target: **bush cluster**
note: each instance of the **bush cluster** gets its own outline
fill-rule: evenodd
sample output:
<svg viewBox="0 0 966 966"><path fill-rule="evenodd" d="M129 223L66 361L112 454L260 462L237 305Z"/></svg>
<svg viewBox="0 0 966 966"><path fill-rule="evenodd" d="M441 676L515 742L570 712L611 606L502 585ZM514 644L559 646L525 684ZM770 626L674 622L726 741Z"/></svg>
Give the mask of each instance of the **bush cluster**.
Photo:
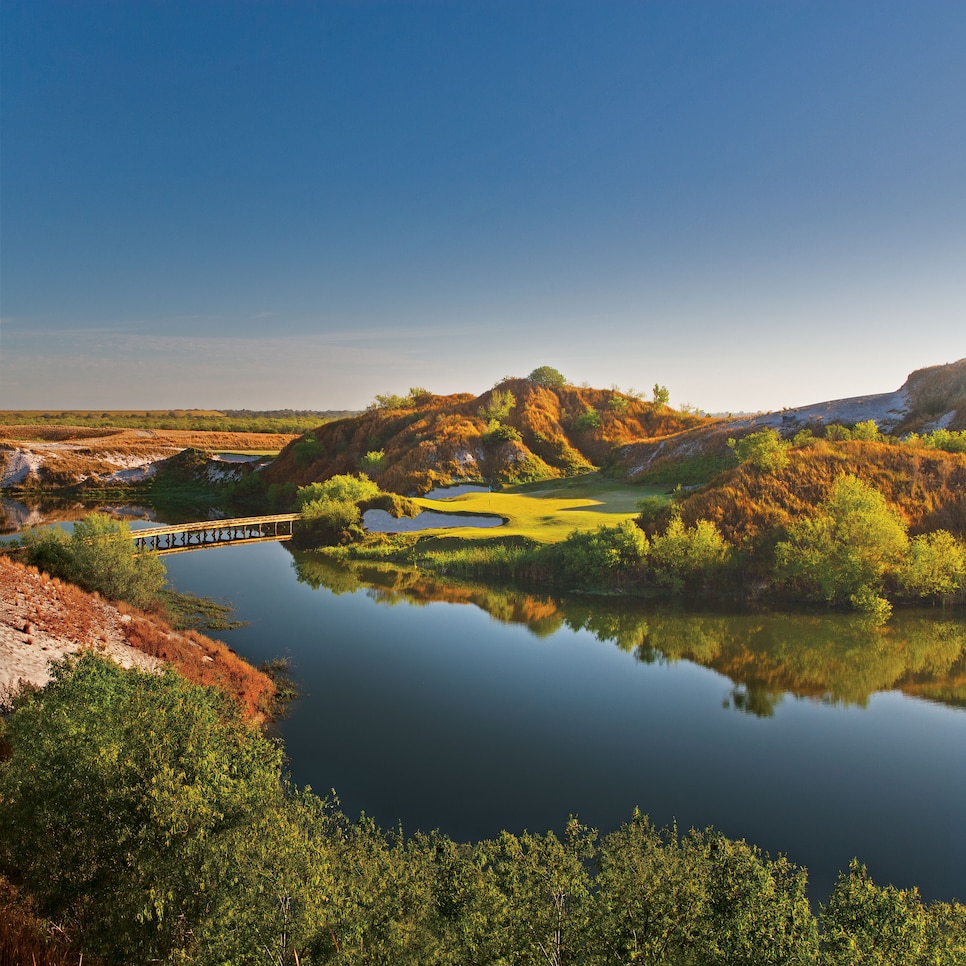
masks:
<svg viewBox="0 0 966 966"><path fill-rule="evenodd" d="M737 546L725 537L716 523L705 518L686 525L679 504L672 504L668 520L667 501L657 498L642 501L637 525L627 522L590 531L575 531L559 544L512 546L512 552L495 553L498 540L488 539L485 547L435 552L420 558L427 565L453 576L516 581L587 591L656 592L736 598L770 596L818 601L837 608L855 609L881 621L891 614L891 600L927 600L949 603L966 595L966 544L942 528L910 537L904 517L874 487L851 474L841 474L812 513L799 515L774 537L751 546Z"/></svg>
<svg viewBox="0 0 966 966"><path fill-rule="evenodd" d="M486 963L600 965L640 961L661 966L749 966L766 963L800 966L853 966L857 963L961 963L966 952L966 907L956 903L924 903L916 890L877 886L858 862L842 873L828 902L816 917L807 900L805 870L717 832L657 828L637 811L625 825L603 837L571 818L562 834L507 833L476 843L459 843L442 834L388 835L367 818L351 821L331 802L295 788L282 777L282 748L248 725L217 692L189 684L172 673L154 675L124 670L91 654L59 667L47 688L19 696L2 732L10 753L0 767L0 873L22 884L39 914L72 937L75 947L108 963L333 965L338 966Z"/></svg>
<svg viewBox="0 0 966 966"><path fill-rule="evenodd" d="M32 528L22 538L29 563L52 576L74 583L86 590L99 593L111 600L124 601L142 609L156 607L166 583L166 570L157 553L136 549L127 522L114 520L103 514L94 513L75 523L71 534L58 527Z"/></svg>

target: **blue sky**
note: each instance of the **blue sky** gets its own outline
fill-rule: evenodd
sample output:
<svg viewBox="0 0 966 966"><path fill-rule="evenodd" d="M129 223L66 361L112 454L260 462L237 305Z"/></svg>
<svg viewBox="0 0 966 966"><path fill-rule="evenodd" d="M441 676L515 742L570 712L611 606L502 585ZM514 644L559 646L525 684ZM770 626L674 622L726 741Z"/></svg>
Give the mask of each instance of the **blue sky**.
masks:
<svg viewBox="0 0 966 966"><path fill-rule="evenodd" d="M346 0L342 2L165 0L5 0L0 10L0 408L361 408L379 394L422 385L436 392L483 391L500 378L552 364L575 383L649 390L656 381L670 388L671 402L716 411L770 409L898 388L910 370L966 357L966 2L601 0Z"/></svg>

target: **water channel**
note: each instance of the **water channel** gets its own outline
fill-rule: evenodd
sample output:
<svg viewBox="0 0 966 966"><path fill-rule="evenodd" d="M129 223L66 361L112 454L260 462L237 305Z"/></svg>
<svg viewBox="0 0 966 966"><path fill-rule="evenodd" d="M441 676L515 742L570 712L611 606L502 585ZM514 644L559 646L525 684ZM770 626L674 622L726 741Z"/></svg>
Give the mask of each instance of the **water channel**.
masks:
<svg viewBox="0 0 966 966"><path fill-rule="evenodd" d="M573 599L439 583L417 571L336 567L282 544L268 543L165 557L170 580L178 589L230 600L246 626L217 634L253 663L288 656L301 696L280 726L294 780L324 794L334 787L348 815L365 811L385 827L439 829L462 841L495 835L500 829L560 832L570 814L606 832L627 820L637 805L657 824L716 828L809 867L812 896L822 901L854 855L867 864L876 882L919 887L926 898L966 898L966 621L940 610L897 614L884 630L836 615L729 614L615 600Z"/></svg>

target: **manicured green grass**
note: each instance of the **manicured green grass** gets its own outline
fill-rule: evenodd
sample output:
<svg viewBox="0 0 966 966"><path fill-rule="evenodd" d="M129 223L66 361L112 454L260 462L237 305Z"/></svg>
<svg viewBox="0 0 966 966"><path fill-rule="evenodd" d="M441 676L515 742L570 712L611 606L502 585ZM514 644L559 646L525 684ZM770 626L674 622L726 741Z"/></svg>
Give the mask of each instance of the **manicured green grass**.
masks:
<svg viewBox="0 0 966 966"><path fill-rule="evenodd" d="M544 543L559 542L574 530L593 530L602 525L612 525L637 515L637 501L651 495L665 496L666 488L636 486L603 477L597 472L578 477L520 485L496 492L471 493L441 501L421 499L415 501L425 508L442 512L467 512L479 514L498 514L508 521L504 526L488 529L468 527L422 532L448 538L485 540L521 537Z"/></svg>

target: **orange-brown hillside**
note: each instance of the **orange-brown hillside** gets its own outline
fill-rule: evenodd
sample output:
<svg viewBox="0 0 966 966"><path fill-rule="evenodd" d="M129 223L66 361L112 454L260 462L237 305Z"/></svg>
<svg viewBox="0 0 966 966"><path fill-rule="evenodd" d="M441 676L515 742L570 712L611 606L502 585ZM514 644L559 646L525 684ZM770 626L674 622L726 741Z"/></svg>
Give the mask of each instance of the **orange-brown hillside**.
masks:
<svg viewBox="0 0 966 966"><path fill-rule="evenodd" d="M664 407L616 391L573 387L547 388L525 379L509 379L480 396L461 394L449 396L420 395L399 409L373 408L359 415L325 424L286 448L263 473L265 482L304 485L342 473L365 471L384 489L400 493L423 494L434 486L467 480L514 482L565 476L590 470L607 462L618 448L635 441L672 435L711 420ZM503 393L512 393L514 406L494 421L492 415ZM383 453L381 464L366 462L367 453Z"/></svg>
<svg viewBox="0 0 966 966"><path fill-rule="evenodd" d="M127 666L149 667L167 662L191 682L217 687L237 701L249 716L259 720L272 706L276 687L268 676L248 664L222 643L193 631L176 631L156 616L143 613L121 604L113 605L90 593L0 555L0 698L7 699L21 680L40 686L48 681L47 662L91 648Z"/></svg>
<svg viewBox="0 0 966 966"><path fill-rule="evenodd" d="M835 479L843 473L853 474L876 487L904 515L912 533L942 528L958 536L966 537L966 455L906 445L858 441L832 442L817 440L790 449L788 465L778 471L763 471L748 463L735 467L687 497L680 505L683 521L690 525L700 518L714 521L728 539L740 544L771 537L801 515L810 514L825 497Z"/></svg>

